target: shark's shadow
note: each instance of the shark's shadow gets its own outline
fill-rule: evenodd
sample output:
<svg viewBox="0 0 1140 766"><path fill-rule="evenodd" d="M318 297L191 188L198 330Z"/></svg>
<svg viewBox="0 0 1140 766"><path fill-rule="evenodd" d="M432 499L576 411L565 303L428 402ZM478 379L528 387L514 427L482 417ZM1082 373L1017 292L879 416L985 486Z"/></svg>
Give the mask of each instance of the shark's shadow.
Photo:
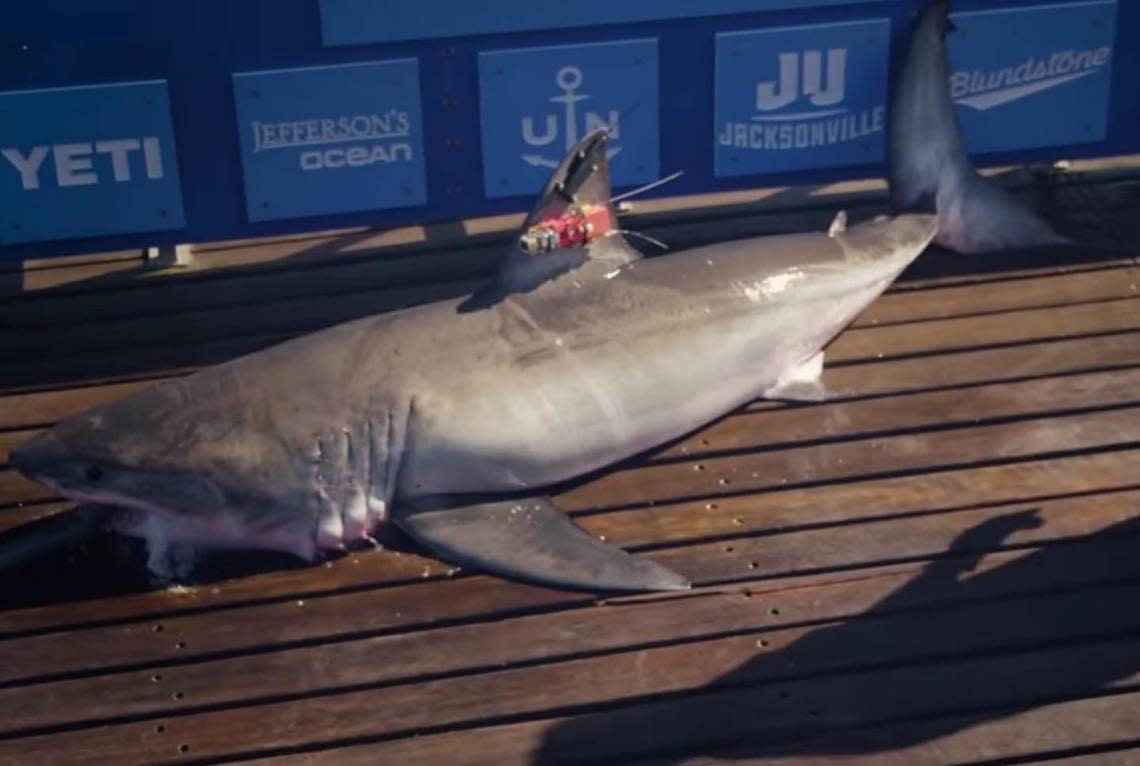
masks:
<svg viewBox="0 0 1140 766"><path fill-rule="evenodd" d="M1039 524L1035 508L989 520L959 535L944 556L927 565L921 574L854 619L817 628L785 646L758 650L755 657L701 689L644 700L632 700L570 719L547 733L532 766L627 763L647 758L662 766L701 756L732 760L883 753L915 745L1056 701L1104 693L1115 682L1140 671L1140 656L1135 641L1112 643L1112 637L1135 636L1140 623L1135 604L1136 588L1120 588L1122 582L1140 582L1140 516L1075 541L1055 543L997 567L971 574L984 551L996 549L1014 530ZM1066 651L1074 645L1084 661L1020 666L1025 652ZM966 605L991 605L970 622ZM1025 669L989 675L982 669L1004 667ZM1057 587L1058 579L1078 586Z"/></svg>

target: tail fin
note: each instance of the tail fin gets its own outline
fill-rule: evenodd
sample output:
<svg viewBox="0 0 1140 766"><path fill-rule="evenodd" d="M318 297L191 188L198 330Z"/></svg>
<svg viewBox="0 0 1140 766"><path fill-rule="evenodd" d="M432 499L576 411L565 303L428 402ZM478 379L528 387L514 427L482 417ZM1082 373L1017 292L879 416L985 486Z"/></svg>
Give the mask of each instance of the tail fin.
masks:
<svg viewBox="0 0 1140 766"><path fill-rule="evenodd" d="M940 223L936 242L959 252L976 253L1008 248L1060 244L1066 241L1038 216L999 187L977 173L968 157L951 91L946 36L956 29L949 18L950 0L929 0L914 23L903 62L893 78L888 136L888 178L892 208L897 212L937 212Z"/></svg>

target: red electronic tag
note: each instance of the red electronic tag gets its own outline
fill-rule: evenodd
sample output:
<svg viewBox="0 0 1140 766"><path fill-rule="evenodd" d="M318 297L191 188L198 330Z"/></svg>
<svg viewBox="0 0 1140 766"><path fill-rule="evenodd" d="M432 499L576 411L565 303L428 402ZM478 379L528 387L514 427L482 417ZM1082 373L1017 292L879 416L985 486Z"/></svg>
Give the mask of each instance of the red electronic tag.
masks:
<svg viewBox="0 0 1140 766"><path fill-rule="evenodd" d="M547 219L531 227L520 238L520 248L527 253L547 252L559 249L585 246L612 229L612 223L608 205L585 205L568 208L562 215Z"/></svg>

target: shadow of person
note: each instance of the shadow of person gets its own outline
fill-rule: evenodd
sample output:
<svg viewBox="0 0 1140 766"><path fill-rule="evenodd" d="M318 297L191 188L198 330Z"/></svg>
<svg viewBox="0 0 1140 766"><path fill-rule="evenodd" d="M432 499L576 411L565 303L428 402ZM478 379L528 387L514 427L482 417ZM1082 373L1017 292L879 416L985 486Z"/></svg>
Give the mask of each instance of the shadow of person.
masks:
<svg viewBox="0 0 1140 766"><path fill-rule="evenodd" d="M922 573L856 618L823 625L781 646L778 631L766 631L772 645L703 688L634 701L570 719L547 732L533 766L592 763L629 763L646 757L659 766L698 756L745 759L886 752L908 747L1059 700L1102 693L1116 682L1140 671L1140 647L1134 635L1140 625L1136 601L1140 591L1140 557L1136 552L1140 516L1077 540L1052 543L997 566L974 572L985 552L995 550L1013 531L1040 524L1035 508L991 519L961 534L942 557L926 566Z"/></svg>

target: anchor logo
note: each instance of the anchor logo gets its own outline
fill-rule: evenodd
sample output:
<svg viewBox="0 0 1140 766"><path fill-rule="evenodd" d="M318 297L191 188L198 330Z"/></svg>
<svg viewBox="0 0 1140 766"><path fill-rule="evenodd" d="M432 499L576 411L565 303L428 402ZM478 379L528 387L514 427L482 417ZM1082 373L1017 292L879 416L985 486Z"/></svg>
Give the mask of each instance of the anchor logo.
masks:
<svg viewBox="0 0 1140 766"><path fill-rule="evenodd" d="M551 102L563 104L564 119L565 151L572 149L579 139L578 130L577 103L593 98L576 92L584 80L581 68L571 65L560 68L555 77L555 83L564 94L549 98ZM531 147L541 147L553 144L558 136L558 114L546 114L542 134L537 134L535 127L535 120L528 116L522 119L522 138ZM620 138L620 114L618 110L610 110L607 117L592 111L585 112L585 133L600 127L607 127L610 131L610 137L615 140ZM556 168L561 157L551 159L538 154L522 154L520 159L535 167ZM607 159L611 159L621 151L621 147L611 147L607 152Z"/></svg>
<svg viewBox="0 0 1140 766"><path fill-rule="evenodd" d="M845 76L848 51L845 47L827 50L827 82L824 88L823 67L823 51L815 50L779 54L780 75L778 81L767 81L756 83L756 109L760 112L770 112L786 107L805 95L815 107L830 107L842 102L845 97ZM841 107L788 114L772 115L758 115L752 119L758 121L785 121L824 117L845 113L846 108ZM800 75L802 70L802 89Z"/></svg>

